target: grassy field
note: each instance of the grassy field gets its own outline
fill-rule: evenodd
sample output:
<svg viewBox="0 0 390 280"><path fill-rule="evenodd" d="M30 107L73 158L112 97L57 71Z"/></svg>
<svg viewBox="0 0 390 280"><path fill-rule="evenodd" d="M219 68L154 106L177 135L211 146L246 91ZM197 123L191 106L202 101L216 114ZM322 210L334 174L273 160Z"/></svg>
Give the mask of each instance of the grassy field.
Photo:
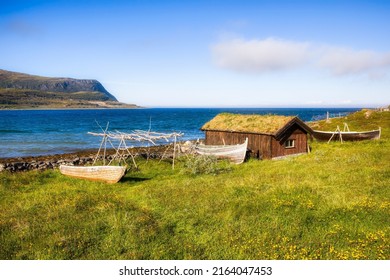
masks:
<svg viewBox="0 0 390 280"><path fill-rule="evenodd" d="M390 259L390 112L372 113L367 117L362 112L347 118L351 129L367 128L365 123L380 125L383 131L381 140L330 144L313 142L311 154L276 161L266 160L262 161L252 160L237 166L222 162L211 166L211 174L203 174L194 170L184 157L177 165L173 171L170 162L146 161L139 159L140 171L128 173L120 183L112 185L69 178L61 175L58 170L20 173L0 173L0 259L349 259ZM335 125L337 121L333 119L331 125ZM318 127L329 125L320 123Z"/></svg>

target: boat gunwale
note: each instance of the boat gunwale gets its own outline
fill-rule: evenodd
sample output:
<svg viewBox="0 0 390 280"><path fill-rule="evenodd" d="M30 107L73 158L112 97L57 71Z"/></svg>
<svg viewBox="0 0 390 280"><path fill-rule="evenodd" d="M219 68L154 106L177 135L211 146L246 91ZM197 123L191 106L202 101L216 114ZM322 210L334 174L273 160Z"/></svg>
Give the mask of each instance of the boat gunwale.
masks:
<svg viewBox="0 0 390 280"><path fill-rule="evenodd" d="M245 142L241 144L225 145L211 145L213 146L203 145L199 148L205 150L197 150L197 147L195 147L196 154L197 153L201 155L208 155L215 156L220 158L224 158L228 159L237 164L242 164L245 160L247 150L248 142L249 142L247 137L245 141Z"/></svg>
<svg viewBox="0 0 390 280"><path fill-rule="evenodd" d="M316 133L336 134L357 134L368 133L379 132L382 130L380 129L375 129L377 130L365 131L334 131L329 131L313 130L314 133L318 132Z"/></svg>

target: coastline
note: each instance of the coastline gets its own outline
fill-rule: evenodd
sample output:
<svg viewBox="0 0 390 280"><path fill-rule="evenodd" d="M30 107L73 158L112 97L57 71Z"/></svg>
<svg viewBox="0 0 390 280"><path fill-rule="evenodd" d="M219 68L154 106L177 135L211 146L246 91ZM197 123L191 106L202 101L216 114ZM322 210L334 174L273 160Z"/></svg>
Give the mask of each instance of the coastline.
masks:
<svg viewBox="0 0 390 280"><path fill-rule="evenodd" d="M4 171L15 172L23 172L33 170L42 170L58 168L60 164L71 165L80 165L80 166L92 164L98 153L98 149L87 149L69 153L45 155L18 157L0 158L0 172ZM139 156L144 158L159 159L163 158L165 154L168 158L171 152L167 152L172 143L168 144L153 146L142 146L129 148L129 150L134 157L138 157ZM116 149L111 148L106 150L105 156L106 160L111 160L116 152ZM98 159L103 160L103 154L101 150ZM126 160L131 156L128 154L124 154L123 156ZM184 141L179 141L178 143L184 143Z"/></svg>
<svg viewBox="0 0 390 280"><path fill-rule="evenodd" d="M148 107L139 106L135 105L134 107L98 107L94 108L90 107L82 107L62 108L45 107L35 108L0 108L0 111L30 111L49 110L106 110L117 109L121 110L126 109L148 109Z"/></svg>
<svg viewBox="0 0 390 280"><path fill-rule="evenodd" d="M56 160L70 159L71 158L95 157L99 149L85 149L69 153L62 153L46 155L31 156L15 157L10 157L0 158L0 164L9 163L22 162L26 162ZM130 151L135 154L142 154L142 152L148 151L151 153L158 154L165 151L169 144L164 145L152 146L149 147L143 146L129 148ZM106 156L110 156L116 153L115 149L111 148L106 150Z"/></svg>

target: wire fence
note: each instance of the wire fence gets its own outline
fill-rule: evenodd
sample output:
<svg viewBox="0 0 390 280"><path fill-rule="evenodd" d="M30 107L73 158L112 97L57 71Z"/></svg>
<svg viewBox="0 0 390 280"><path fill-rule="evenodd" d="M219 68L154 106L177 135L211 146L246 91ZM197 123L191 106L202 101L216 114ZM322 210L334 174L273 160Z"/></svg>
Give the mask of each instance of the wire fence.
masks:
<svg viewBox="0 0 390 280"><path fill-rule="evenodd" d="M317 121L327 119L333 118L344 117L352 113L353 112L343 112L331 113L327 112L326 114L322 114L313 116L311 119L311 121Z"/></svg>

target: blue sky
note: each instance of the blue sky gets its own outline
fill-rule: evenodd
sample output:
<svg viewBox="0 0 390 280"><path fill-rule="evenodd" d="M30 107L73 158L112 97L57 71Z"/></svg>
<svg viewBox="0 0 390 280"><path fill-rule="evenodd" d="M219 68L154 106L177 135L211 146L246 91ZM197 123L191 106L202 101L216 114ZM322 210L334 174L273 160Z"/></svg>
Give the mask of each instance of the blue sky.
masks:
<svg viewBox="0 0 390 280"><path fill-rule="evenodd" d="M390 1L261 1L201 1L43 1L0 1L0 69L45 76L97 79L122 102L154 107L376 107L390 104Z"/></svg>

